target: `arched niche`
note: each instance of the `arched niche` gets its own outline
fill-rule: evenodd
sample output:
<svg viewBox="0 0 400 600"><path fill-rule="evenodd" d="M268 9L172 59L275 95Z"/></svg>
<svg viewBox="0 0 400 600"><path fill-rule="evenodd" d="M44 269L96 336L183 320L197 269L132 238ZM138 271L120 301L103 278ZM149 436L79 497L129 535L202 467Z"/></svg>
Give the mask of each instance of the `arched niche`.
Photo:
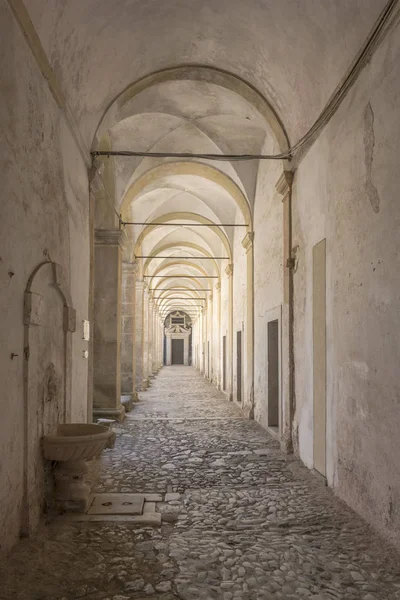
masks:
<svg viewBox="0 0 400 600"><path fill-rule="evenodd" d="M76 328L76 316L61 265L50 261L45 261L38 265L29 277L24 296L24 492L22 522L22 534L27 535L39 524L49 489L51 478L46 476L50 467L42 458L41 438L45 435L54 433L58 424L70 422L71 414L72 334Z"/></svg>

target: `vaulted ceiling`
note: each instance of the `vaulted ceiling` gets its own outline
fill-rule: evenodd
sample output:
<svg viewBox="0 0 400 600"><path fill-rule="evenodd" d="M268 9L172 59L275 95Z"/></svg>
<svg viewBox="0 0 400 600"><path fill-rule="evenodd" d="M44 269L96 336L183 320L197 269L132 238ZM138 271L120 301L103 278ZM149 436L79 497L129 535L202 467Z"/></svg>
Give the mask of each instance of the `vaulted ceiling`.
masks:
<svg viewBox="0 0 400 600"><path fill-rule="evenodd" d="M196 2L185 0L30 0L26 7L88 147L119 150L227 154L276 153L296 142L314 122L356 55L384 5L386 0L203 0ZM219 276L233 252L233 229L222 226L197 227L201 224L237 223L252 228L252 216L259 163L165 158L119 157L114 159L112 196L124 220L146 224L126 226L137 256L160 256L168 258L141 258L142 273L159 276L150 280L152 288L186 287L194 289L188 296L197 297L197 289L211 287L214 280L204 278ZM197 279L185 279L181 275L204 276Z"/></svg>

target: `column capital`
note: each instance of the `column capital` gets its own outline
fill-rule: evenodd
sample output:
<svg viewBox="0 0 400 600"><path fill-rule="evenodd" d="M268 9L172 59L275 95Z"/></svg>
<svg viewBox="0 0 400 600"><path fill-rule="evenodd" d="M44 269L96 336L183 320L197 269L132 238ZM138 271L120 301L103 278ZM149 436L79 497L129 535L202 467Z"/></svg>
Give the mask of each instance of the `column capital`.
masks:
<svg viewBox="0 0 400 600"><path fill-rule="evenodd" d="M293 172L291 171L283 171L275 186L277 192L285 198L289 192L293 181Z"/></svg>
<svg viewBox="0 0 400 600"><path fill-rule="evenodd" d="M221 282L220 284L219 280L215 286L215 290L218 292L216 293L220 293L221 287Z"/></svg>
<svg viewBox="0 0 400 600"><path fill-rule="evenodd" d="M115 230L95 229L95 245L119 246L122 250L127 240L127 235L125 230Z"/></svg>
<svg viewBox="0 0 400 600"><path fill-rule="evenodd" d="M247 253L253 246L254 235L254 231L249 231L243 239L241 243Z"/></svg>
<svg viewBox="0 0 400 600"><path fill-rule="evenodd" d="M128 262L122 261L122 273L135 275L137 273L138 269L138 261Z"/></svg>
<svg viewBox="0 0 400 600"><path fill-rule="evenodd" d="M225 271L226 275L227 273L228 278L232 276L233 274L233 263L229 263L226 268Z"/></svg>

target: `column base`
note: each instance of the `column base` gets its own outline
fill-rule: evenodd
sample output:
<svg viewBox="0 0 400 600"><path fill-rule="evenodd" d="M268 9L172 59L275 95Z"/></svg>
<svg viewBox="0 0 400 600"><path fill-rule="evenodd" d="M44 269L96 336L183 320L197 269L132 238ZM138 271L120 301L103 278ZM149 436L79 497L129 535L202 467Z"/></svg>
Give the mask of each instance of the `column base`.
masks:
<svg viewBox="0 0 400 600"><path fill-rule="evenodd" d="M111 418L117 421L122 422L125 418L125 409L123 405L119 408L93 408L93 418Z"/></svg>
<svg viewBox="0 0 400 600"><path fill-rule="evenodd" d="M125 409L126 414L127 413L131 411L133 406L132 405L133 401L132 399L132 395L125 394L121 396L121 403Z"/></svg>
<svg viewBox="0 0 400 600"><path fill-rule="evenodd" d="M149 387L149 379L143 379L142 384L142 389L145 390Z"/></svg>

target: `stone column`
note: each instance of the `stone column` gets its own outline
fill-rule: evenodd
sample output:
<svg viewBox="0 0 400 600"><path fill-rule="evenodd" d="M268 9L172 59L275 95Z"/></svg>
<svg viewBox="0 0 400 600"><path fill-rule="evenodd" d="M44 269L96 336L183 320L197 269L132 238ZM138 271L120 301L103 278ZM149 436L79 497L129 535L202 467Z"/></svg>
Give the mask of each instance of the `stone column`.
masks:
<svg viewBox="0 0 400 600"><path fill-rule="evenodd" d="M137 396L136 389L136 368L135 351L136 353L135 334L135 299L136 293L135 276L137 268L137 263L132 263L122 262L122 318L121 351L121 394L131 396L135 401Z"/></svg>
<svg viewBox="0 0 400 600"><path fill-rule="evenodd" d="M158 361L159 348L158 346L159 342L158 329L158 317L157 308L154 304L153 315L153 327L154 347L152 357L152 371L154 375L158 373L159 368Z"/></svg>
<svg viewBox="0 0 400 600"><path fill-rule="evenodd" d="M149 325L148 321L149 309L148 305L149 301L149 294L145 286L143 294L143 332L142 355L142 389L144 390L148 388L149 382L148 375L149 377L148 368L148 331Z"/></svg>
<svg viewBox="0 0 400 600"><path fill-rule="evenodd" d="M207 377L207 346L208 324L208 308L207 303L205 303L205 307L203 310L203 373L204 377Z"/></svg>
<svg viewBox="0 0 400 600"><path fill-rule="evenodd" d="M222 389L221 380L222 382L222 375L221 366L222 362L221 351L221 293L221 285L219 281L215 286L216 294L216 311L215 311L217 323L216 330L216 334L214 338L215 351L216 365L216 378L215 382L218 389Z"/></svg>
<svg viewBox="0 0 400 600"><path fill-rule="evenodd" d="M232 400L233 390L233 263L231 263L226 266L225 272L228 278L229 294L228 302L229 304L229 316L227 338L227 364L226 368L227 382L226 380L227 387L226 391L230 394L229 395L230 400Z"/></svg>
<svg viewBox="0 0 400 600"><path fill-rule="evenodd" d="M209 345L207 341L207 350L209 354L208 359L209 370L208 373L208 378L211 382L213 379L213 361L214 357L213 346L213 341L214 335L213 331L215 326L214 317L214 310L213 295L211 291L208 296L209 303L208 304L209 309L208 312L208 321L209 325L208 330L208 337Z"/></svg>
<svg viewBox="0 0 400 600"><path fill-rule="evenodd" d="M254 301L253 278L253 248L254 232L248 232L242 242L242 244L245 249L247 260L247 266L246 270L247 278L246 318L245 325L245 339L244 374L244 392L243 407L249 419L254 417L254 389L253 385L254 363L254 328L253 315Z"/></svg>
<svg viewBox="0 0 400 600"><path fill-rule="evenodd" d="M164 365L164 327L162 319L160 317L160 366L163 367Z"/></svg>
<svg viewBox="0 0 400 600"><path fill-rule="evenodd" d="M137 391L142 390L143 380L143 309L144 287L144 281L136 279L135 286L135 308L134 306L135 314L135 343L134 354L136 383L135 388Z"/></svg>
<svg viewBox="0 0 400 600"><path fill-rule="evenodd" d="M168 334L166 336L166 364L167 366L171 366L172 362L172 343L171 336L172 335Z"/></svg>
<svg viewBox="0 0 400 600"><path fill-rule="evenodd" d="M184 338L184 366L188 366L189 362L189 335L186 335Z"/></svg>
<svg viewBox="0 0 400 600"><path fill-rule="evenodd" d="M148 372L149 384L152 377L153 379L153 363L152 365L153 360L154 342L154 331L153 324L154 302L150 294L149 296L148 311Z"/></svg>
<svg viewBox="0 0 400 600"><path fill-rule="evenodd" d="M295 411L294 400L294 366L293 343L293 272L291 220L291 189L293 177L293 173L285 170L276 184L276 191L282 196L283 210L283 290L282 323L281 329L282 333L281 347L282 351L282 387L280 412L279 416L281 444L282 450L289 453L293 451L292 426Z"/></svg>
<svg viewBox="0 0 400 600"><path fill-rule="evenodd" d="M153 326L154 330L154 335L155 343L153 357L153 372L158 373L160 369L160 362L159 358L160 352L160 337L159 320L158 309L156 308L154 312Z"/></svg>
<svg viewBox="0 0 400 600"><path fill-rule="evenodd" d="M95 234L94 297L94 385L93 412L95 417L108 417L120 420L124 419L125 411L121 403L121 375L120 371L121 327L121 274L122 248L126 234L120 230L96 230Z"/></svg>

